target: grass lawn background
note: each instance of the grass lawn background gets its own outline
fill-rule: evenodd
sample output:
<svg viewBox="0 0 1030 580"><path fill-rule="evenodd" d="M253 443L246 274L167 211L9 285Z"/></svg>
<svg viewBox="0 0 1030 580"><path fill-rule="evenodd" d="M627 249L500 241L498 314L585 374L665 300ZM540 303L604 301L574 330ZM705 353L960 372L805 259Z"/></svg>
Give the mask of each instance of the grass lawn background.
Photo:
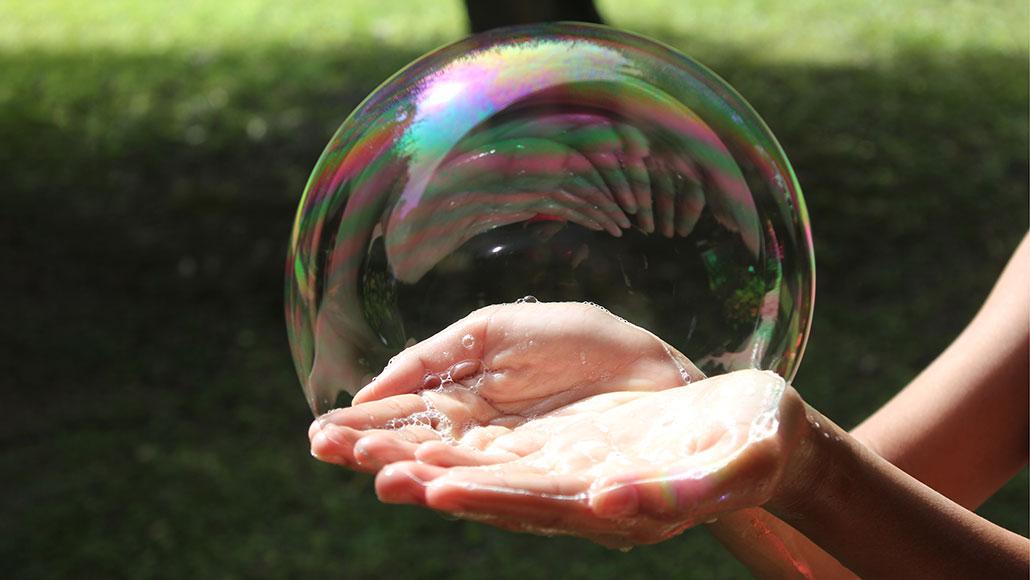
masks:
<svg viewBox="0 0 1030 580"><path fill-rule="evenodd" d="M274 578L313 575L346 578L527 578L737 577L746 573L701 530L623 555L571 539L519 536L375 501L370 478L317 463L307 455L306 429L310 416L291 367L281 312L283 257L295 206L309 171L337 125L372 88L417 55L464 35L465 19L460 2L350 1L93 2L0 0L0 262L3 266L0 371L0 522L0 557L7 577ZM818 292L812 340L795 384L812 404L848 428L882 404L934 357L969 320L1028 226L1028 6L1025 1L789 2L722 0L682 3L638 0L598 2L609 23L655 37L702 61L734 85L764 117L793 162L809 204L816 244ZM1026 469L980 512L1025 536L1029 531Z"/></svg>

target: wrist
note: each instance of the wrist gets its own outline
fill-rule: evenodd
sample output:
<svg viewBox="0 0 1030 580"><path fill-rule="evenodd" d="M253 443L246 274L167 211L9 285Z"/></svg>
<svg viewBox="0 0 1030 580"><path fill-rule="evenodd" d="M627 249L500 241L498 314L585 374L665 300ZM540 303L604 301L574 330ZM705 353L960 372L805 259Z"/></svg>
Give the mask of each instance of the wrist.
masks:
<svg viewBox="0 0 1030 580"><path fill-rule="evenodd" d="M791 435L797 443L786 461L783 471L770 499L763 507L783 520L788 522L808 516L812 510L817 509L818 501L832 491L834 481L839 475L845 459L849 452L846 432L815 410L803 402L795 390L790 387L784 397L796 397L801 419L783 427L797 430Z"/></svg>

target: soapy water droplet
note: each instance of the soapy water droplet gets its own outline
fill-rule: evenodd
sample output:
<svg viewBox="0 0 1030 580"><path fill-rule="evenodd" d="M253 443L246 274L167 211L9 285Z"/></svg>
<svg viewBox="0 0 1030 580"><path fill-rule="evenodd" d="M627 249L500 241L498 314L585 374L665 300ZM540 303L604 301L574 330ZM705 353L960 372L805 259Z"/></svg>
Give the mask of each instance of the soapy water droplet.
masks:
<svg viewBox="0 0 1030 580"><path fill-rule="evenodd" d="M472 349L475 345L475 338L471 334L467 334L462 337L462 346L466 349Z"/></svg>
<svg viewBox="0 0 1030 580"><path fill-rule="evenodd" d="M531 295L526 296L515 300L515 304L530 304L539 302L537 298Z"/></svg>
<svg viewBox="0 0 1030 580"><path fill-rule="evenodd" d="M427 373L423 379L422 385L422 389L434 389L439 387L443 382L440 375L433 373Z"/></svg>

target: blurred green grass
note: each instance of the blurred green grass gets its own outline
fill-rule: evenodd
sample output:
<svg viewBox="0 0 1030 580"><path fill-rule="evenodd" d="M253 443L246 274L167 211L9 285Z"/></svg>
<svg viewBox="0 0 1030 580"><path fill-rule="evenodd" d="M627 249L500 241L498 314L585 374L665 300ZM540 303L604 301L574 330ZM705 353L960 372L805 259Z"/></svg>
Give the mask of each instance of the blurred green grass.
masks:
<svg viewBox="0 0 1030 580"><path fill-rule="evenodd" d="M319 464L307 456L306 427L310 417L293 374L281 314L282 263L294 207L311 167L335 128L364 95L414 56L464 34L460 3L223 1L218 2L0 2L0 264L4 265L0 407L6 410L0 429L0 521L5 522L0 558L12 578L107 577L295 577L306 572L350 578L435 577L738 577L745 572L701 530L623 555L575 540L518 536L374 501L369 478ZM662 39L713 68L749 99L781 140L806 192L816 241L819 287L812 341L796 383L809 401L848 428L885 401L943 348L971 316L1028 226L1028 5L1024 2L781 2L722 0L680 6L657 0L599 3L610 23ZM1029 524L1026 469L980 512L1025 535Z"/></svg>

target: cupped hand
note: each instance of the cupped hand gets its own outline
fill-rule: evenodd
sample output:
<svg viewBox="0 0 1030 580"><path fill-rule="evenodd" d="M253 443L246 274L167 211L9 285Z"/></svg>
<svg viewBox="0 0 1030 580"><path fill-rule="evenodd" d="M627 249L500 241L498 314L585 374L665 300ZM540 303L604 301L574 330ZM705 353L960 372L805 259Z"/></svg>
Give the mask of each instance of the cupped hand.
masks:
<svg viewBox="0 0 1030 580"><path fill-rule="evenodd" d="M654 336L591 306L568 304L520 304L483 309L403 354L355 398L355 405L326 415L311 426L312 451L318 458L377 473L376 490L383 502L418 504L511 530L582 536L615 548L660 541L719 513L764 503L776 490L805 412L798 396L774 375L751 370L686 384L681 374L685 360ZM693 368L687 378L702 378Z"/></svg>
<svg viewBox="0 0 1030 580"><path fill-rule="evenodd" d="M679 386L705 376L687 358L653 334L589 303L547 303L529 297L514 304L493 305L477 310L435 335L405 350L392 360L381 374L355 396L354 404L422 390L448 382L467 387L502 413L529 416L537 415L592 395L617 391L654 391Z"/></svg>
<svg viewBox="0 0 1030 580"><path fill-rule="evenodd" d="M321 437L312 445L315 455L371 472L397 454L354 456L354 444L371 430L387 431L408 424L409 429L393 431L394 439L406 437L414 443L441 438L440 420L443 415L453 431L469 423L507 428L598 394L631 391L658 391L684 385L705 376L684 356L650 332L629 323L590 303L544 303L532 302L498 305L479 309L435 335L399 353L375 379L355 395L352 407L321 416L316 424L336 427L325 431L334 437Z"/></svg>

